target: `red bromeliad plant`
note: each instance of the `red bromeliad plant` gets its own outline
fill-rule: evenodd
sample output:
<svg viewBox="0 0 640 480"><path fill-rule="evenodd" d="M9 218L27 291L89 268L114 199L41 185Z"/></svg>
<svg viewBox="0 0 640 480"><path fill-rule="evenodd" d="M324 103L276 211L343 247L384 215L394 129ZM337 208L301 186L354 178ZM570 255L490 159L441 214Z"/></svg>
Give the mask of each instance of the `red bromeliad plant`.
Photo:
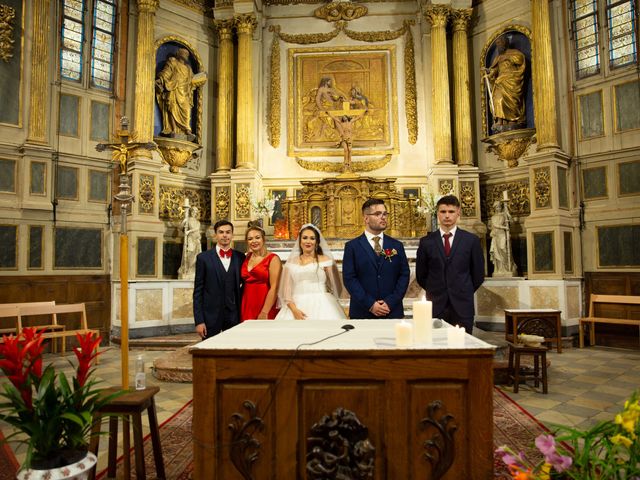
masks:
<svg viewBox="0 0 640 480"><path fill-rule="evenodd" d="M0 344L0 367L9 381L2 384L3 390L0 395L5 400L0 403L0 419L12 425L17 431L8 437L24 433L28 438L19 441L27 444L27 453L24 467L40 469L55 468L75 462L86 454L92 422L93 413L114 397L101 395L101 389L95 388L96 381L89 379L93 371L92 363L98 354L97 348L102 338L93 332L76 335L79 345L74 350L78 363L75 376L70 383L65 374L56 372L52 364L43 369L42 358L44 337L34 328L26 328L17 336L4 336L4 343Z"/></svg>

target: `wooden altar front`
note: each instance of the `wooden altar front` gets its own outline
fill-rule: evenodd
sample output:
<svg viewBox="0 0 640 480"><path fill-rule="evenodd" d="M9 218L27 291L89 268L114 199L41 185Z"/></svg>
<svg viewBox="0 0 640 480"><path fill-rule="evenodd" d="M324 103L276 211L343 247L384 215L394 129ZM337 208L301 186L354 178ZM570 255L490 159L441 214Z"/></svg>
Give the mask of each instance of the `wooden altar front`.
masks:
<svg viewBox="0 0 640 480"><path fill-rule="evenodd" d="M321 229L326 238L351 238L361 234L363 230L361 206L368 198L379 198L385 201L387 209L390 213L389 224L386 232L395 237L410 237L421 236L426 233L425 218L417 214L418 198L407 198L397 191L394 178L381 179L350 174L316 181L301 181L303 188L294 199L282 200L282 211L288 226L289 238L296 238L301 226L307 223L312 223Z"/></svg>
<svg viewBox="0 0 640 480"><path fill-rule="evenodd" d="M446 328L434 330L433 344L403 349L394 347L394 322L381 320L351 320L354 330L342 330L343 322L323 321L249 321L193 347L194 422L194 479L274 479L283 480L336 478L318 471L341 468L342 478L403 479L493 479L492 367L493 347L467 334L464 345L448 346ZM346 471L345 464L357 469L359 473ZM371 476L357 476L368 471Z"/></svg>

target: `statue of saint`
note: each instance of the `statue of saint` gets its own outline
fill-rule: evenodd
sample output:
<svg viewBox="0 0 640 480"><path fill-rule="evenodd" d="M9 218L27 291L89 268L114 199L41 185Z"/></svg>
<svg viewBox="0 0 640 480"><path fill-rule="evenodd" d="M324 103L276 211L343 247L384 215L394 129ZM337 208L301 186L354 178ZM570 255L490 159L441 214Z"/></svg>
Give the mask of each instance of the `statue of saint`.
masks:
<svg viewBox="0 0 640 480"><path fill-rule="evenodd" d="M195 278L195 269L196 257L202 251L201 242L200 222L198 219L199 208L195 207L190 207L191 213L187 207L185 217L181 225L184 230L184 238L182 262L178 272L180 279Z"/></svg>
<svg viewBox="0 0 640 480"><path fill-rule="evenodd" d="M493 276L512 276L515 265L512 259L510 244L510 227L511 217L506 202L494 201L494 213L491 217L489 225L491 239L490 258L494 266L494 271Z"/></svg>
<svg viewBox="0 0 640 480"><path fill-rule="evenodd" d="M189 51L185 48L178 48L175 54L167 59L165 66L159 73L155 81L156 99L162 114L162 128L161 135L173 137L183 137L190 141L194 139L191 128L191 114L193 106L193 93L195 89L206 81L206 74L202 72L194 75L189 62Z"/></svg>
<svg viewBox="0 0 640 480"><path fill-rule="evenodd" d="M509 40L504 35L497 38L495 43L498 53L491 66L485 69L485 78L489 84L488 91L493 120L492 131L499 132L520 128L526 124L524 97L524 77L526 65L526 60L524 55L519 49L509 48Z"/></svg>

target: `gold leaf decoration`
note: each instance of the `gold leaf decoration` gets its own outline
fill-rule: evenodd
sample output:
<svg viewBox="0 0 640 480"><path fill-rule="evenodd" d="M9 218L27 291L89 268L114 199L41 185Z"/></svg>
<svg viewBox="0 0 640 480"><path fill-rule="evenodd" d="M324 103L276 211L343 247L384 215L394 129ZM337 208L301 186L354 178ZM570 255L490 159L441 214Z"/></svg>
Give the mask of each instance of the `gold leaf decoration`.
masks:
<svg viewBox="0 0 640 480"><path fill-rule="evenodd" d="M2 4L0 7L0 59L8 63L13 56L14 45L15 41L13 38L15 18L16 13L14 8L10 6Z"/></svg>
<svg viewBox="0 0 640 480"><path fill-rule="evenodd" d="M272 41L270 63L271 72L270 85L270 89L269 110L268 114L269 120L269 138L270 144L273 148L277 148L280 143L280 134L281 128L280 119L281 109L280 111L281 95L280 54L279 36L276 32L273 37Z"/></svg>
<svg viewBox="0 0 640 480"><path fill-rule="evenodd" d="M368 13L367 7L348 2L335 1L320 7L314 11L314 15L316 18L323 19L329 22L344 21L348 21L360 18L364 16Z"/></svg>
<svg viewBox="0 0 640 480"><path fill-rule="evenodd" d="M418 136L417 105L416 83L414 46L412 32L408 25L406 25L406 36L404 52L405 78L405 101L406 121L409 139L410 144L416 144Z"/></svg>
<svg viewBox="0 0 640 480"><path fill-rule="evenodd" d="M342 161L338 162L324 161L314 161L306 160L296 157L296 162L303 168L310 170L335 173L343 172L344 168L344 164ZM364 161L351 161L351 171L356 172L366 172L379 169L390 162L392 155L388 154L382 158Z"/></svg>
<svg viewBox="0 0 640 480"><path fill-rule="evenodd" d="M210 216L210 204L211 192L207 190L184 189L184 188L167 185L160 185L160 193L159 218L173 221L182 220L184 216L182 205L184 204L185 197L189 198L191 207L197 207L199 211L198 220L209 222Z"/></svg>

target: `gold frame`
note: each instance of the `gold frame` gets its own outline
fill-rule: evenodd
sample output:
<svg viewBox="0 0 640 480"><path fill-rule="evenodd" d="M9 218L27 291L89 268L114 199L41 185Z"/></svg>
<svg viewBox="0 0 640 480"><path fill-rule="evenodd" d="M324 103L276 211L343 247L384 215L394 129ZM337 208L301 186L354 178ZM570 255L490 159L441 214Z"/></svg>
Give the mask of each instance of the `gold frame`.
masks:
<svg viewBox="0 0 640 480"><path fill-rule="evenodd" d="M6 268L0 266L0 271L19 271L19 230L20 224L0 224L0 227L4 227L6 226L11 227L15 227L15 267Z"/></svg>
<svg viewBox="0 0 640 480"><path fill-rule="evenodd" d="M110 182L111 178L108 171L103 171L89 168L87 171L87 183L86 191L87 197L87 202L92 203L108 203L110 198L111 188ZM91 199L90 195L91 189L91 183L90 179L92 171L93 172L106 175L106 184L105 199L99 200Z"/></svg>
<svg viewBox="0 0 640 480"><path fill-rule="evenodd" d="M556 273L557 269L556 269L555 246L555 239L554 230L548 231L537 231L531 232L531 237L533 246L532 255L532 264L530 268L533 274L551 274ZM551 250L552 270L536 270L535 260L536 248L536 235L540 234L551 234Z"/></svg>
<svg viewBox="0 0 640 480"><path fill-rule="evenodd" d="M576 97L576 110L578 115L577 119L578 129L578 141L588 141L599 138L605 137L607 136L605 119L604 100L604 89L597 89L585 93L577 94ZM602 125L603 129L603 133L599 135L584 137L582 134L581 122L582 116L581 103L580 101L581 97L585 97L593 94L598 92L600 93L601 115Z"/></svg>
<svg viewBox="0 0 640 480"><path fill-rule="evenodd" d="M596 261L596 268L599 269L611 270L620 269L637 269L640 265L622 265L602 266L600 263L600 248L599 234L598 230L601 228L632 227L638 227L639 225L631 223L633 224L604 224L595 226L595 241L596 249L595 253Z"/></svg>
<svg viewBox="0 0 640 480"><path fill-rule="evenodd" d="M112 125L111 118L112 114L111 110L112 104L107 102L90 98L89 107L89 120L88 124L89 136L89 140L95 142L109 142L111 138L112 132ZM93 111L92 107L94 103L97 103L108 106L108 115L109 121L108 126L107 139L98 139L93 137L91 133L93 121Z"/></svg>
<svg viewBox="0 0 640 480"><path fill-rule="evenodd" d="M39 225L28 225L28 229L27 246L28 244L26 267L27 270L37 271L40 270L44 270L45 256L44 258L45 244L45 225ZM30 246L31 232L32 228L39 227L42 231L42 239L40 251L41 259L41 267L30 267L30 261L29 263L30 255Z"/></svg>
<svg viewBox="0 0 640 480"><path fill-rule="evenodd" d="M14 189L13 191L5 190L0 190L0 194L12 194L16 195L18 190L17 186L18 176L17 172L18 168L18 164L17 160L9 158L0 158L0 160L4 160L9 162L13 162L14 166L13 171L13 181Z"/></svg>
<svg viewBox="0 0 640 480"><path fill-rule="evenodd" d="M584 201L593 201L605 199L609 199L608 176L608 165L598 165L600 166L595 166L581 169L580 181L581 196ZM584 173L588 170L594 170L604 168L605 182L604 180L605 190L605 196L591 197L587 198L585 194L584 187Z"/></svg>
<svg viewBox="0 0 640 480"><path fill-rule="evenodd" d="M286 196L279 201L285 200L288 196L288 192L289 194L288 188L284 187L280 188L269 187L267 190L269 198L273 196L274 192L280 192L284 191ZM272 217L269 217L267 223L269 226L273 226Z"/></svg>
<svg viewBox="0 0 640 480"><path fill-rule="evenodd" d="M157 278L158 274L158 241L157 237L142 236L138 236L136 239L136 247L135 251L136 255L136 260L135 264L136 268L136 278ZM155 245L154 265L154 271L153 275L140 274L138 270L139 264L139 239L148 240L153 240Z"/></svg>
<svg viewBox="0 0 640 480"><path fill-rule="evenodd" d="M29 162L29 194L32 196L47 196L47 163L33 160ZM32 173L33 173L32 168L32 164L40 164L44 166L43 183L44 190L43 193L34 193L31 188L32 186L32 178L33 180Z"/></svg>
<svg viewBox="0 0 640 480"><path fill-rule="evenodd" d="M616 185L616 193L618 197L624 198L629 197L636 196L640 195L640 189L635 193L624 193L626 194L621 193L621 188L620 181L621 179L620 166L624 164L628 164L639 163L640 165L640 160L631 160L633 161L617 162L616 165L617 180Z"/></svg>
<svg viewBox="0 0 640 480"><path fill-rule="evenodd" d="M58 97L57 125L57 132L59 136L63 136L69 138L81 139L82 125L81 121L82 97L81 95L77 95L66 92L60 91ZM72 135L60 132L60 128L61 100L62 96L74 97L78 99L78 104L77 115L78 117L77 122L78 131L77 135Z"/></svg>
<svg viewBox="0 0 640 480"><path fill-rule="evenodd" d="M80 181L79 175L80 167L71 166L65 165L57 165L56 178L54 178L54 182L56 182L55 189L55 195L57 200L79 201L79 179ZM62 168L66 168L76 170L76 194L75 198L73 197L62 197L59 192L57 184L59 171Z"/></svg>
<svg viewBox="0 0 640 480"><path fill-rule="evenodd" d="M52 230L52 270L60 271L69 270L73 271L84 270L89 270L93 271L98 270L104 271L105 267L104 239L105 233L103 228L97 228L74 226L59 226L55 225ZM91 230L96 231L100 230L100 267L89 267L85 266L77 267L56 267L56 256L55 237L57 229Z"/></svg>
<svg viewBox="0 0 640 480"><path fill-rule="evenodd" d="M612 97L613 115L614 133L625 133L640 130L640 125L637 127L624 130L619 130L618 126L618 122L617 101L616 87L630 83L637 83L640 89L640 81L637 77L632 80L627 81L612 85Z"/></svg>
<svg viewBox="0 0 640 480"><path fill-rule="evenodd" d="M309 148L305 150L296 150L294 144L295 139L294 126L295 99L294 82L298 85L300 72L294 68L295 56L300 54L344 52L370 52L374 51L387 52L388 58L388 64L386 74L389 81L390 92L388 96L390 121L389 125L393 130L390 135L390 144L388 148L381 149L369 148L362 150L358 149L353 151L354 156L365 156L395 154L399 154L398 109L396 45L388 44L384 44L376 46L322 47L292 48L288 50L288 101L287 107L289 111L287 115L287 156L292 157L340 157L344 155L342 149L335 148L331 149Z"/></svg>
<svg viewBox="0 0 640 480"><path fill-rule="evenodd" d="M23 128L23 94L24 82L24 60L25 56L24 53L25 39L26 35L24 34L25 30L26 8L25 0L22 0L22 22L20 28L20 64L19 68L20 76L18 84L18 93L19 97L18 104L18 123L15 124L0 122L0 126L5 126L15 128Z"/></svg>

